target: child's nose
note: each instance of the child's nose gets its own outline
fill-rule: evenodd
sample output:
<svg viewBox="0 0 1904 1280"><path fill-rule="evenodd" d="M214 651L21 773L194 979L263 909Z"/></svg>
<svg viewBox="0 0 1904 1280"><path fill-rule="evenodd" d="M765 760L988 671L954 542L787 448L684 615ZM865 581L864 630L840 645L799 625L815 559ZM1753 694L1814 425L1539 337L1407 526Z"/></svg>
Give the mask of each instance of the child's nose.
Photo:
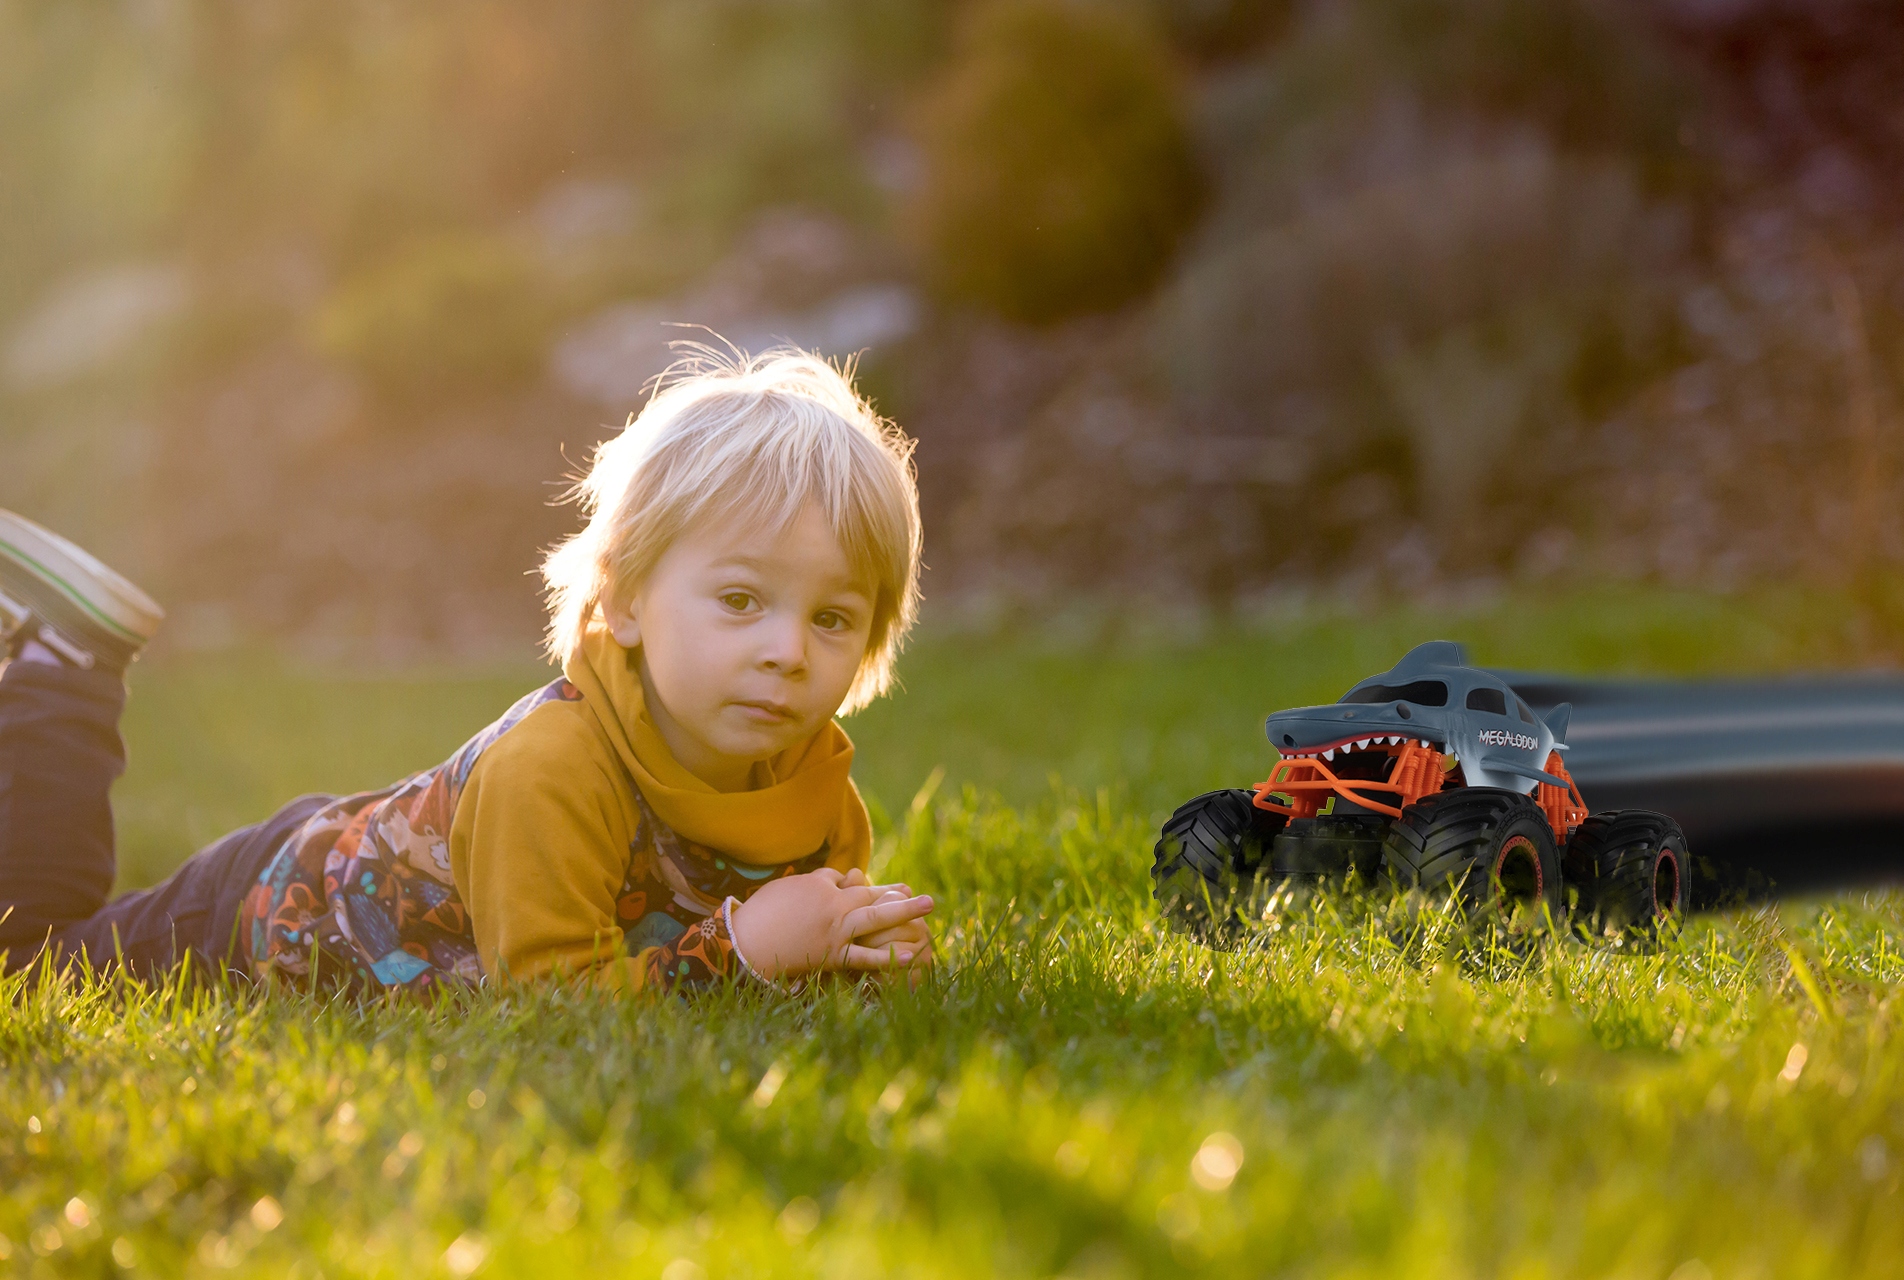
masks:
<svg viewBox="0 0 1904 1280"><path fill-rule="evenodd" d="M766 630L765 641L760 660L764 667L786 674L803 670L805 666L805 629L794 619L774 620Z"/></svg>

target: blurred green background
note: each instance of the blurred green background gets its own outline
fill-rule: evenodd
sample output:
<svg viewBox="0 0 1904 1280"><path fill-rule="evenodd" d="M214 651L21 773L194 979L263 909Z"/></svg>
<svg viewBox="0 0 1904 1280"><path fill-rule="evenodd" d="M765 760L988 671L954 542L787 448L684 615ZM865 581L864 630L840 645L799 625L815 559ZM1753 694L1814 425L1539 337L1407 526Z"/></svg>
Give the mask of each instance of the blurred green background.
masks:
<svg viewBox="0 0 1904 1280"><path fill-rule="evenodd" d="M1869 622L1856 662L1891 661L1899 644L1898 392L1904 373L1904 138L1893 107L1904 25L1891 3L1658 0L576 0L553 8L492 0L440 7L293 0L238 6L203 0L0 1L0 502L77 537L148 584L174 611L159 654L261 647L323 658L499 661L526 652L540 624L531 568L573 516L550 500L671 358L669 340L719 334L748 350L786 339L859 364L878 404L920 438L933 619L1015 619L1077 599L1200 625L1300 598L1344 606L1622 583L1725 592L1796 580L1844 594Z"/></svg>

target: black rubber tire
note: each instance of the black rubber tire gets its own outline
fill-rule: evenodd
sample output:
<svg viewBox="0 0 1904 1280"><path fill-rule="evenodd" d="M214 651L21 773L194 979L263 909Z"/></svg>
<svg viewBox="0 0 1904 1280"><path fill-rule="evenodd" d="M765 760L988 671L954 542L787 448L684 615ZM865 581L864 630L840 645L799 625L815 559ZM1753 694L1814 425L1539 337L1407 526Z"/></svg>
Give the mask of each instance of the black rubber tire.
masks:
<svg viewBox="0 0 1904 1280"><path fill-rule="evenodd" d="M1252 790L1231 789L1205 793L1180 806L1163 826L1154 849L1153 893L1165 919L1175 929L1213 946L1233 946L1242 934L1241 911L1269 870L1269 849L1286 822L1286 815L1256 808Z"/></svg>
<svg viewBox="0 0 1904 1280"><path fill-rule="evenodd" d="M1563 909L1560 868L1553 833L1542 810L1532 799L1504 789L1465 787L1437 793L1407 807L1391 826L1383 848L1384 871L1397 888L1435 894L1456 892L1469 918L1481 918L1491 912L1505 918L1517 904L1537 909L1544 904L1556 919Z"/></svg>
<svg viewBox="0 0 1904 1280"><path fill-rule="evenodd" d="M1595 930L1610 928L1643 931L1653 929L1666 914L1685 915L1692 869L1685 836L1676 821L1664 814L1638 809L1605 811L1587 817L1568 841L1564 860L1567 883L1578 890L1578 914Z"/></svg>

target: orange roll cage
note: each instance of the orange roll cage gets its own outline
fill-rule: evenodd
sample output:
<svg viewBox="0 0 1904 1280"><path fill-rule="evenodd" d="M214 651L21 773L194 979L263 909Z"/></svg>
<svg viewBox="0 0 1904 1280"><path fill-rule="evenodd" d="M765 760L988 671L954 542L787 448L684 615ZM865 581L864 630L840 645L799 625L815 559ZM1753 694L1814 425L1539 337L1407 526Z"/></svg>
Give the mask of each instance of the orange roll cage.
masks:
<svg viewBox="0 0 1904 1280"><path fill-rule="evenodd" d="M1289 756L1278 760L1269 778L1254 788L1256 807L1296 818L1314 818L1331 797L1340 797L1373 812L1399 819L1404 808L1444 789L1449 765L1444 753L1410 740L1397 744L1372 745L1354 754L1359 756L1384 755L1395 757L1383 780L1344 778L1319 756ZM1558 840L1564 840L1587 815L1587 809L1557 750L1550 753L1544 772L1566 781L1564 787L1545 782L1537 784L1535 797Z"/></svg>

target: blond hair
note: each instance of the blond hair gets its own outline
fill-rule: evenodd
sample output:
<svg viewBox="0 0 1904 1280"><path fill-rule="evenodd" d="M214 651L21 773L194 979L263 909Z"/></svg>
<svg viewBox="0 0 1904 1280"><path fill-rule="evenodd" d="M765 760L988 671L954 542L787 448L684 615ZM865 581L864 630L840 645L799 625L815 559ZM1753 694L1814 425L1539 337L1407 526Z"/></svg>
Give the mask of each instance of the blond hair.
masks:
<svg viewBox="0 0 1904 1280"><path fill-rule="evenodd" d="M602 443L573 494L590 518L585 528L551 550L541 567L551 609L546 649L560 663L577 653L604 604L631 596L676 538L699 522L738 518L770 528L785 528L810 502L819 508L857 575L876 587L867 651L840 711L858 710L891 687L895 658L917 615L921 530L911 442L896 425L878 416L853 388L851 363L842 370L803 350L775 349L752 358L700 348L665 373L648 403L619 434Z"/></svg>

